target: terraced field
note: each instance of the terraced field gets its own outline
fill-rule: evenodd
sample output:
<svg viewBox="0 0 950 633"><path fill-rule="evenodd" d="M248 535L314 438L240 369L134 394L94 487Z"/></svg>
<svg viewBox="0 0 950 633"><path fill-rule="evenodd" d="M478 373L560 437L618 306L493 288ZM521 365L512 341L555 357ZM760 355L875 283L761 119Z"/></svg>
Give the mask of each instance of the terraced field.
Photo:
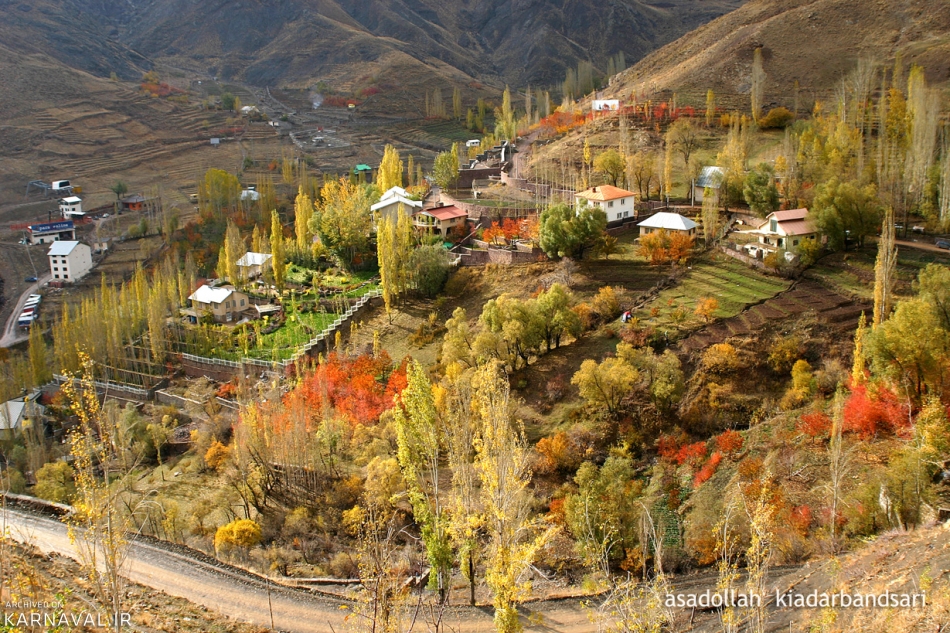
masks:
<svg viewBox="0 0 950 633"><path fill-rule="evenodd" d="M643 322L662 329L689 330L702 325L702 320L694 314L698 302L705 298L715 298L719 305L711 317L718 319L725 319L737 315L749 305L761 302L787 289L790 285L788 281L764 275L730 258L709 256L695 262L675 286L659 293L656 299L634 314Z"/></svg>
<svg viewBox="0 0 950 633"><path fill-rule="evenodd" d="M797 316L809 311L814 312L822 323L848 333L855 328L861 313L870 311L872 305L868 302L857 301L813 280L804 279L795 283L790 289L727 318L716 322L695 332L680 342L679 350L686 353L700 350L734 336L747 334L760 328L767 323Z"/></svg>

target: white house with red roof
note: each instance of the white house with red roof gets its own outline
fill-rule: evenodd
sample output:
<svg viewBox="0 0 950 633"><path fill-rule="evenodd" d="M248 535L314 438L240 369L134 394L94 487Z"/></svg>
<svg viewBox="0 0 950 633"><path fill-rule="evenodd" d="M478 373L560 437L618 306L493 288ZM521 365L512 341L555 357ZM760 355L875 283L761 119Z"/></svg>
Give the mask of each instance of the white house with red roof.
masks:
<svg viewBox="0 0 950 633"><path fill-rule="evenodd" d="M774 249L781 249L791 252L797 251L803 239L817 239L818 233L811 221L808 208L777 211L770 214L766 217L765 221L755 232L759 237L759 242Z"/></svg>
<svg viewBox="0 0 950 633"><path fill-rule="evenodd" d="M635 217L635 193L610 185L600 185L575 194L575 198L578 210L585 202L589 205L600 208L606 213L608 222L618 221Z"/></svg>
<svg viewBox="0 0 950 633"><path fill-rule="evenodd" d="M448 205L417 211L412 216L414 225L417 229L432 233L439 232L444 238L455 226L464 226L468 216L467 212L453 205Z"/></svg>

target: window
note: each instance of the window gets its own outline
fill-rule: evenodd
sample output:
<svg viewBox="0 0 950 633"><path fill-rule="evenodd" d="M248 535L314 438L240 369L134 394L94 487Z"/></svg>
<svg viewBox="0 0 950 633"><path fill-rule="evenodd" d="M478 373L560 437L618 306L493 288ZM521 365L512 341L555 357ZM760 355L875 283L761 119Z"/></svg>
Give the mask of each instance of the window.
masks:
<svg viewBox="0 0 950 633"><path fill-rule="evenodd" d="M58 267L54 267L53 270L55 272L57 272L59 270Z"/></svg>
<svg viewBox="0 0 950 633"><path fill-rule="evenodd" d="M614 205L613 201L609 201L611 202L608 202L608 207L612 208Z"/></svg>
<svg viewBox="0 0 950 633"><path fill-rule="evenodd" d="M63 273L65 274L63 274L63 279L67 279L69 278L68 274Z"/></svg>
<svg viewBox="0 0 950 633"><path fill-rule="evenodd" d="M243 299L241 299L240 304L243 307L245 304L245 300Z"/></svg>
<svg viewBox="0 0 950 633"><path fill-rule="evenodd" d="M54 278L59 279L59 275L57 273L56 275L55 273Z"/></svg>
<svg viewBox="0 0 950 633"><path fill-rule="evenodd" d="M777 232L777 220L773 218L773 219L770 220L770 232L775 233Z"/></svg>
<svg viewBox="0 0 950 633"><path fill-rule="evenodd" d="M797 246L799 245L799 241L800 240L796 239L794 240L793 241L793 246Z"/></svg>
<svg viewBox="0 0 950 633"><path fill-rule="evenodd" d="M622 206L625 205L626 202L626 198L622 198L620 203Z"/></svg>

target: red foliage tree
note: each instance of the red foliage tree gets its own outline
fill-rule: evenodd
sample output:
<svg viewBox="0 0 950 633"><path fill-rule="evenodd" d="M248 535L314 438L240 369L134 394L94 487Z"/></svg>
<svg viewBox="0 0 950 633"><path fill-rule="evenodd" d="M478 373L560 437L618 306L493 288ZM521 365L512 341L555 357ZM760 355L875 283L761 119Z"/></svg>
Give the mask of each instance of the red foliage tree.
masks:
<svg viewBox="0 0 950 633"><path fill-rule="evenodd" d="M375 424L383 411L392 408L394 395L400 392L406 385L405 365L391 372L392 362L384 351L378 356L363 355L355 358L343 357L334 353L310 375L304 378L295 391L300 393L310 409L317 412L324 412L331 409L348 420L352 424Z"/></svg>
<svg viewBox="0 0 950 633"><path fill-rule="evenodd" d="M499 238L504 239L505 235L503 230L499 225L497 221L492 222L491 226L485 229L482 234L482 240L491 244L495 243Z"/></svg>
<svg viewBox="0 0 950 633"><path fill-rule="evenodd" d="M909 424L908 408L901 403L893 392L884 386L879 386L874 393L870 393L866 385L861 384L852 386L851 394L846 401L843 410L844 431L856 433L866 439L883 432L899 432L907 428Z"/></svg>
<svg viewBox="0 0 950 633"><path fill-rule="evenodd" d="M738 453L742 448L744 444L744 440L739 432L732 430L728 430L714 438L718 451L731 457Z"/></svg>
<svg viewBox="0 0 950 633"><path fill-rule="evenodd" d="M509 242L519 237L521 228L519 221L513 218L505 218L501 226L501 229L505 239Z"/></svg>
<svg viewBox="0 0 950 633"><path fill-rule="evenodd" d="M694 487L698 487L710 479L716 472L722 460L722 454L718 451L713 453L707 461L703 465L694 477L693 482Z"/></svg>
<svg viewBox="0 0 950 633"><path fill-rule="evenodd" d="M831 418L822 412L812 412L801 416L797 425L797 429L801 432L813 438L820 437L827 437L830 431L832 423Z"/></svg>

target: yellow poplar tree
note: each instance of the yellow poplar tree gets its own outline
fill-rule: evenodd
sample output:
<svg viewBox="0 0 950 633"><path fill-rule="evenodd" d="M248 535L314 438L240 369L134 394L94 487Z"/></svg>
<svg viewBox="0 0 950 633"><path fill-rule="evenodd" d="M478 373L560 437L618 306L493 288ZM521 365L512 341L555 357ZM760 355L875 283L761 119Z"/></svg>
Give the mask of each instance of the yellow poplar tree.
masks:
<svg viewBox="0 0 950 633"><path fill-rule="evenodd" d="M285 263L283 229L277 210L272 210L271 215L271 233L270 237L271 249L271 261L275 284L280 292L283 290L284 283Z"/></svg>
<svg viewBox="0 0 950 633"><path fill-rule="evenodd" d="M312 233L309 224L314 211L314 207L309 195L305 192L303 186L298 187L298 194L295 200L295 223L296 245L299 251L304 252L308 250L312 241Z"/></svg>
<svg viewBox="0 0 950 633"><path fill-rule="evenodd" d="M384 149L384 154L378 170L377 179L377 183L381 191L384 192L396 186L403 187L403 177L404 163L400 158L397 150L392 145L387 144Z"/></svg>

